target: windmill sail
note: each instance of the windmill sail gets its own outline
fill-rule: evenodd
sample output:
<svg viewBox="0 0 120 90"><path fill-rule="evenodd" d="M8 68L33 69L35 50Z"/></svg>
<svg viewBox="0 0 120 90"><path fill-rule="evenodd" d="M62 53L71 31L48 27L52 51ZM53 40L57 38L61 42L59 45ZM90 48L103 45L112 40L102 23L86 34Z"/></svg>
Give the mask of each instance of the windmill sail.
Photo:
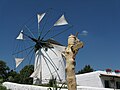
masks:
<svg viewBox="0 0 120 90"><path fill-rule="evenodd" d="M68 23L66 19L65 18L64 14L60 16L60 17L49 30L49 26L47 26L47 23L51 22L51 20L56 18L54 17L49 19L48 15L52 15L51 14L45 15L48 13L43 13L41 14L37 14L35 18L37 17L37 23L29 23L25 25L25 29L23 26L23 29L28 30L28 34L27 31L24 34L22 29L20 33L16 38L18 42L18 43L22 43L26 41L26 43L24 45L18 44L21 48L22 46L25 47L21 50L18 50L18 52L13 54L13 55L18 56L26 56L23 58L15 58L16 66L17 68L24 59L25 58L31 56L29 55L34 55L34 71L30 77L33 77L33 84L49 83L49 81L52 77L56 78L57 82L64 82L65 80L65 61L62 55L62 52L65 51L65 46L63 46L58 42L50 38L52 37L52 38L57 36L64 32L65 31L59 31L54 33L53 36L50 37L51 33L50 33L53 29L54 27L58 26L67 25ZM37 31L31 31L31 29L36 30L34 29L38 28L38 32L37 30L38 36L36 33L32 33ZM29 47L30 44L35 44L33 45L35 46L31 45L33 47ZM46 17L46 19L44 21L42 20ZM67 26L66 27L62 27L62 29L66 28ZM34 50L34 54L32 54L33 52L31 51ZM24 55L25 52L28 55ZM41 26L43 28L40 28L40 24ZM28 42L31 40L33 42ZM19 46L15 47L18 48L19 48ZM53 14L53 16L55 15L57 14ZM49 24L51 25L53 23ZM47 27L47 28L45 27L46 25ZM33 49L31 50L30 50L31 48ZM46 29L45 31L43 30ZM14 55L17 54L19 55ZM31 21L33 21L32 19ZM30 29L29 27L30 25ZM32 27L33 25L33 29ZM43 24L42 22L43 21ZM46 37L48 38L45 38ZM26 37L26 40L25 39Z"/></svg>
<svg viewBox="0 0 120 90"><path fill-rule="evenodd" d="M18 35L16 39L23 40L24 39L23 36L23 31L22 29L19 35Z"/></svg>
<svg viewBox="0 0 120 90"><path fill-rule="evenodd" d="M68 24L68 23L65 18L63 14L57 21L54 25L55 26L65 25Z"/></svg>
<svg viewBox="0 0 120 90"><path fill-rule="evenodd" d="M16 68L17 68L24 59L25 58L15 58Z"/></svg>
<svg viewBox="0 0 120 90"><path fill-rule="evenodd" d="M40 33L39 30L39 24L45 15L47 13L42 13L44 14L37 14L38 22L38 33Z"/></svg>
<svg viewBox="0 0 120 90"><path fill-rule="evenodd" d="M39 24L45 15L45 13L41 14L39 14L37 15L38 21Z"/></svg>
<svg viewBox="0 0 120 90"><path fill-rule="evenodd" d="M42 70L41 65L41 53L39 49L37 52L36 50L35 57L34 68L34 72L32 73L30 77L33 77L33 84L40 84L42 79L41 78L41 68Z"/></svg>
<svg viewBox="0 0 120 90"><path fill-rule="evenodd" d="M39 75L40 73L40 67L39 65L33 73L32 73L30 77L36 78L40 78L37 76L41 76Z"/></svg>

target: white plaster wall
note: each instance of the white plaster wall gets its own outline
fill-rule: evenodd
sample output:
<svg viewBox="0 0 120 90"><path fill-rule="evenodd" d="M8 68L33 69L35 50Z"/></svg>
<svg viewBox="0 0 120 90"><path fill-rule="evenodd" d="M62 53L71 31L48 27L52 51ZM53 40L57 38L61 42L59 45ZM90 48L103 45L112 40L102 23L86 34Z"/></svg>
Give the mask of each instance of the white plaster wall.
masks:
<svg viewBox="0 0 120 90"><path fill-rule="evenodd" d="M37 84L38 81L42 81L42 83L48 83L51 78L52 78L52 75L58 80L57 81L59 82L61 78L62 82L65 82L65 66L64 61L61 54L62 48L66 48L62 46L57 46L57 44L54 50L54 48L50 49L48 48L47 52L46 50L45 52L44 48L36 52L35 64L34 66L36 71L37 66L38 67L40 67L37 74L37 78L39 78L38 80L34 78L34 80L33 84ZM61 51L59 50L57 49L61 49ZM53 63L54 61L54 65ZM40 73L41 71L41 75ZM51 76L51 72L52 74Z"/></svg>
<svg viewBox="0 0 120 90"><path fill-rule="evenodd" d="M89 73L77 75L76 76L77 85L82 86L96 87L104 88L103 87L103 85L101 80L99 76L100 75L99 72L91 72L93 73Z"/></svg>
<svg viewBox="0 0 120 90"><path fill-rule="evenodd" d="M6 89L17 90L48 90L48 87L44 87L31 85L19 84L9 82L5 82L2 84L8 88ZM99 88L93 87L81 86L77 86L77 90L112 90L114 89L104 88ZM60 89L63 90L69 90L67 89ZM116 90L120 90L120 89L116 89ZM59 89L58 88L58 90L59 90Z"/></svg>
<svg viewBox="0 0 120 90"><path fill-rule="evenodd" d="M82 86L78 86L77 89L78 90L113 90L113 89L107 88L103 88L91 87ZM120 89L115 89L116 90L120 90Z"/></svg>
<svg viewBox="0 0 120 90"><path fill-rule="evenodd" d="M7 89L14 90L48 90L49 87L45 87L32 85L19 84L15 83L8 82L4 82L3 85L4 86L8 87L7 88ZM66 89L61 89L64 90L68 90Z"/></svg>

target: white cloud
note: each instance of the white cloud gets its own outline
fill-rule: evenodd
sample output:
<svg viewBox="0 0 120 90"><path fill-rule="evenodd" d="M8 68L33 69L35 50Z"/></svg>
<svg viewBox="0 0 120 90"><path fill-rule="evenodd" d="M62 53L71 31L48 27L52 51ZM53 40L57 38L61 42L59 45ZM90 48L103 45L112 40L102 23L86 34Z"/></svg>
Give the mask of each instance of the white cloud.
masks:
<svg viewBox="0 0 120 90"><path fill-rule="evenodd" d="M88 31L84 30L83 30L80 35L84 35L84 36L88 35Z"/></svg>

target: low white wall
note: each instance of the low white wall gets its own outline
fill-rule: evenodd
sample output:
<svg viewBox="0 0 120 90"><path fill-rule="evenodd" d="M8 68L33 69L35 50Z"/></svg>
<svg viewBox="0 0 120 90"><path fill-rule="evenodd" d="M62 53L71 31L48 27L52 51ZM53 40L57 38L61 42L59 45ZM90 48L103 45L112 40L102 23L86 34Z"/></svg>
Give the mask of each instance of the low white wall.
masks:
<svg viewBox="0 0 120 90"><path fill-rule="evenodd" d="M5 82L2 84L8 88L6 89L17 90L48 90L48 87L36 86L32 85L18 84L9 82ZM77 90L113 90L115 89L101 88L91 87L81 86L77 86ZM60 89L63 90L69 90L67 89ZM120 90L120 89L116 89L116 90ZM59 89L58 88L58 90L59 90Z"/></svg>
<svg viewBox="0 0 120 90"><path fill-rule="evenodd" d="M91 87L83 86L79 86L78 85L77 90L115 90L113 89L107 88L103 88ZM114 89L116 90L120 90L120 89Z"/></svg>
<svg viewBox="0 0 120 90"><path fill-rule="evenodd" d="M47 88L46 87L36 86L32 85L18 84L9 82L5 82L4 81L3 86L6 86L8 88L6 89L17 90L47 90Z"/></svg>
<svg viewBox="0 0 120 90"><path fill-rule="evenodd" d="M4 86L8 87L7 88L7 89L14 90L48 90L49 87L45 87L32 85L19 84L15 83L8 82L4 82L3 85ZM68 90L66 89L61 89L64 90Z"/></svg>

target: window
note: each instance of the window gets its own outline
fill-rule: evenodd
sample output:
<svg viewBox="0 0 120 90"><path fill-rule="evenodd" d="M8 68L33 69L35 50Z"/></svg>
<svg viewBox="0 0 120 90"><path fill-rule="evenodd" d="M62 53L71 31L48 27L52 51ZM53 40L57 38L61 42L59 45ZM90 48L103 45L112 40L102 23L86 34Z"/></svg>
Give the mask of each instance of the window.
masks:
<svg viewBox="0 0 120 90"><path fill-rule="evenodd" d="M110 88L110 84L108 80L105 80L104 82L105 88Z"/></svg>
<svg viewBox="0 0 120 90"><path fill-rule="evenodd" d="M120 89L120 82L116 82L116 88L119 89Z"/></svg>

